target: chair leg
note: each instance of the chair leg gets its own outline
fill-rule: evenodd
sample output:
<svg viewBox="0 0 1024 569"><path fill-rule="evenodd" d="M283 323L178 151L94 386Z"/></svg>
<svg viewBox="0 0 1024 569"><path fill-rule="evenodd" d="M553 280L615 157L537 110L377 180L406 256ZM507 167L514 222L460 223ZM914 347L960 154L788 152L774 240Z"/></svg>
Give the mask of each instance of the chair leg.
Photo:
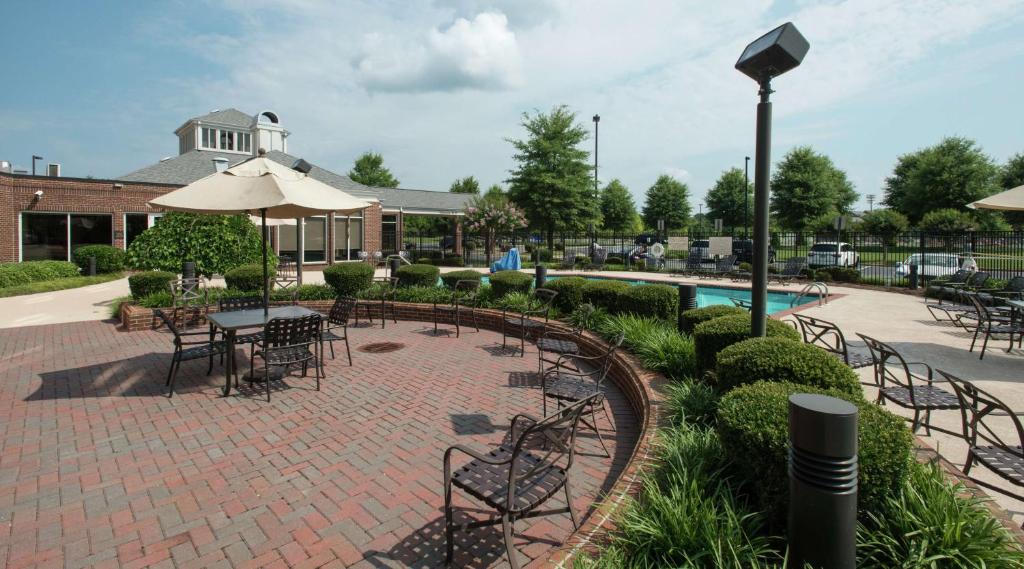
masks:
<svg viewBox="0 0 1024 569"><path fill-rule="evenodd" d="M172 357L172 362L168 370L168 373L165 382L165 386L169 386L171 382L172 375L174 371L176 360Z"/></svg>
<svg viewBox="0 0 1024 569"><path fill-rule="evenodd" d="M912 422L912 433L916 433L920 426L920 410L915 410L914 416Z"/></svg>
<svg viewBox="0 0 1024 569"><path fill-rule="evenodd" d="M326 341L330 348L332 361L334 358L335 360L335 353L333 347L333 340Z"/></svg>
<svg viewBox="0 0 1024 569"><path fill-rule="evenodd" d="M568 477L567 477L564 484L565 496L568 510L574 529L574 530L578 529L578 522L572 503L572 494Z"/></svg>
<svg viewBox="0 0 1024 569"><path fill-rule="evenodd" d="M508 513L507 512L502 515L502 525L505 543L510 565L512 569L520 569L520 565L514 549L513 538L514 532L513 523Z"/></svg>
<svg viewBox="0 0 1024 569"><path fill-rule="evenodd" d="M594 430L598 437L600 443L604 451L607 458L611 458L610 452L609 452L603 439L603 437L597 424L596 415L596 410L593 405L590 405L591 416L591 420Z"/></svg>
<svg viewBox="0 0 1024 569"><path fill-rule="evenodd" d="M507 348L507 344L506 323L503 317L502 324L502 345L503 351Z"/></svg>
<svg viewBox="0 0 1024 569"><path fill-rule="evenodd" d="M473 320L474 326L477 332L480 332L477 318L475 310L475 307L471 309L471 313Z"/></svg>
<svg viewBox="0 0 1024 569"><path fill-rule="evenodd" d="M971 345L969 351L972 352L975 346L979 333L980 333L981 324L980 321L975 329L974 334Z"/></svg>
<svg viewBox="0 0 1024 569"><path fill-rule="evenodd" d="M455 317L456 337L459 338L460 336L460 312L457 307L455 313Z"/></svg>
<svg viewBox="0 0 1024 569"><path fill-rule="evenodd" d="M610 411L610 405L607 398L604 398L602 402L602 411L611 426L612 426L613 430L615 429L615 425Z"/></svg>
<svg viewBox="0 0 1024 569"><path fill-rule="evenodd" d="M521 348L520 357L524 357L525 355L525 340L526 330L524 325L521 331Z"/></svg>
<svg viewBox="0 0 1024 569"><path fill-rule="evenodd" d="M930 437L931 434L931 428L930 424L931 408L925 412L924 424L925 430L925 434Z"/></svg>
<svg viewBox="0 0 1024 569"><path fill-rule="evenodd" d="M982 345L981 352L979 358L979 360L983 359L985 351L986 351L988 341L991 335L990 331L986 330L986 332L984 340Z"/></svg>
<svg viewBox="0 0 1024 569"><path fill-rule="evenodd" d="M450 481L446 479L445 490L445 503L444 507L445 523L446 562L446 566L450 566L452 562L454 546L453 539L453 532L452 490Z"/></svg>
<svg viewBox="0 0 1024 569"><path fill-rule="evenodd" d="M180 367L180 360L176 360L172 362L172 366L170 375L169 384L168 398L172 398L174 391L174 386L176 379L177 374Z"/></svg>
<svg viewBox="0 0 1024 569"><path fill-rule="evenodd" d="M266 396L268 404L271 400L270 379L270 369L269 362L265 361L264 372L264 381L266 389Z"/></svg>

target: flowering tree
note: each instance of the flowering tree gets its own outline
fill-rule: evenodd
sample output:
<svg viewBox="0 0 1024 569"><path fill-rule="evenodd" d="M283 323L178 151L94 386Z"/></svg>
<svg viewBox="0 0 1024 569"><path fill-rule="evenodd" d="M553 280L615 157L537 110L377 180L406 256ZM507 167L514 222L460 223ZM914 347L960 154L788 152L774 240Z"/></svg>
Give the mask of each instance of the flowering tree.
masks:
<svg viewBox="0 0 1024 569"><path fill-rule="evenodd" d="M499 234L513 231L526 226L526 220L524 214L500 195L495 195L488 193L486 197L474 199L465 211L465 218L466 228L470 231L479 233L484 237L486 261L490 266L494 244Z"/></svg>

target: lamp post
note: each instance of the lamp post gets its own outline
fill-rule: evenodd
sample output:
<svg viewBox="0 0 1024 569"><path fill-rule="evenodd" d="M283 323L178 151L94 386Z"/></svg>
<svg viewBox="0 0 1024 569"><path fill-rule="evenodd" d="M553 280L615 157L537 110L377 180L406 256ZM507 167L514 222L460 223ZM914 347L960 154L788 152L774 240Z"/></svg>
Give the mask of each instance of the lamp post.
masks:
<svg viewBox="0 0 1024 569"><path fill-rule="evenodd" d="M873 194L869 194L865 196L869 206L869 212L874 210L873 209L873 204L875 200L875 195Z"/></svg>
<svg viewBox="0 0 1024 569"><path fill-rule="evenodd" d="M703 228L704 218L702 210L703 206L703 202L698 202L699 213L698 215L699 219L699 223L698 230L703 238Z"/></svg>
<svg viewBox="0 0 1024 569"><path fill-rule="evenodd" d="M594 150L594 182L595 198L599 198L598 179L598 129L601 116L599 114L595 114L592 119L594 123L594 137L595 141Z"/></svg>
<svg viewBox="0 0 1024 569"><path fill-rule="evenodd" d="M792 23L786 23L756 39L747 46L735 65L736 69L758 82L759 88L759 103L757 107L755 166L755 200L753 246L752 304L752 337L763 337L766 332L767 306L768 227L771 127L771 79L780 75L800 65L809 48L809 44Z"/></svg>
<svg viewBox="0 0 1024 569"><path fill-rule="evenodd" d="M39 160L43 160L43 157L35 155L33 155L32 158L32 175L35 176L36 174L36 161Z"/></svg>
<svg viewBox="0 0 1024 569"><path fill-rule="evenodd" d="M749 215L749 168L750 156L745 156L745 167L744 171L745 175L744 198L744 240L749 238L748 230L749 226L748 213Z"/></svg>

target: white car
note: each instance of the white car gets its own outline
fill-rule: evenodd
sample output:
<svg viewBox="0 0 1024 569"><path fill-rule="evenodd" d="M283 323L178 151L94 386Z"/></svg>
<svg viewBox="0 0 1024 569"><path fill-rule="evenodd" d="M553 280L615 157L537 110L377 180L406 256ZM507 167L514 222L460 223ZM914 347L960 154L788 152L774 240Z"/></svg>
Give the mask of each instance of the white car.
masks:
<svg viewBox="0 0 1024 569"><path fill-rule="evenodd" d="M958 254L934 253L924 253L924 264L921 263L921 254L913 254L908 257L906 261L897 265L895 271L896 275L900 277L905 277L909 275L911 265L918 265L919 276L926 277L935 277L952 275L960 269L960 260Z"/></svg>
<svg viewBox="0 0 1024 569"><path fill-rule="evenodd" d="M814 244L811 248L807 256L807 263L809 267L827 267L831 266L850 267L856 267L859 262L859 256L853 246L845 242L820 242Z"/></svg>

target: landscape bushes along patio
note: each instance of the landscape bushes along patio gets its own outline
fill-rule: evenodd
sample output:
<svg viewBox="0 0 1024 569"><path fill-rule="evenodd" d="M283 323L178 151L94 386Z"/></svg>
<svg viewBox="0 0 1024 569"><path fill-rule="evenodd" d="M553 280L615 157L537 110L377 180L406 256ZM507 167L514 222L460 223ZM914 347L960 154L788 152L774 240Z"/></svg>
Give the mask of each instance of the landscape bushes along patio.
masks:
<svg viewBox="0 0 1024 569"><path fill-rule="evenodd" d="M444 286L453 291L458 282L465 280L479 282L482 280L483 274L478 271L472 270L464 270L460 271L454 271L442 274L440 277Z"/></svg>
<svg viewBox="0 0 1024 569"><path fill-rule="evenodd" d="M395 274L398 279L398 286L403 288L412 287L435 287L439 277L440 271L437 266L424 264L412 264L399 267Z"/></svg>
<svg viewBox="0 0 1024 569"><path fill-rule="evenodd" d="M715 369L718 353L727 347L750 338L751 330L751 315L745 311L741 314L723 316L706 321L696 326L693 333L696 355L700 371L710 371ZM766 337L779 337L799 342L801 338L796 329L781 321L772 319L768 319L766 323Z"/></svg>
<svg viewBox="0 0 1024 569"><path fill-rule="evenodd" d="M117 247L99 244L101 245L87 245L76 248L72 254L73 261L81 270L83 274L88 274L91 256L96 259L96 273L101 274L118 272L126 269L128 258L125 251Z"/></svg>
<svg viewBox="0 0 1024 569"><path fill-rule="evenodd" d="M66 278L76 277L80 275L79 269L74 263L63 261L28 261L19 263L0 263L0 289L29 284L36 282Z"/></svg>
<svg viewBox="0 0 1024 569"><path fill-rule="evenodd" d="M682 331L689 334L692 334L696 326L701 323L718 317L730 315L741 315L750 313L745 309L731 305L712 305L705 307L692 309L684 311L682 317Z"/></svg>
<svg viewBox="0 0 1024 569"><path fill-rule="evenodd" d="M358 262L338 263L326 267L323 271L324 280L335 292L338 297L348 297L355 296L358 292L369 288L373 282L374 268L368 263Z"/></svg>
<svg viewBox="0 0 1024 569"><path fill-rule="evenodd" d="M261 291L263 286L263 268L258 264L245 264L231 269L224 273L224 279L228 289L232 289L244 291ZM268 271L269 278L273 278L277 271L271 267Z"/></svg>
<svg viewBox="0 0 1024 569"><path fill-rule="evenodd" d="M534 281L533 277L529 274L517 271L502 271L492 275L489 280L495 298L501 298L510 293L516 292L523 293L529 293Z"/></svg>
<svg viewBox="0 0 1024 569"><path fill-rule="evenodd" d="M170 290L170 283L177 278L177 274L167 271L143 271L135 274L129 277L128 281L131 294L134 300L140 300L154 294L165 293L169 296ZM170 303L156 307L165 307L170 306Z"/></svg>
<svg viewBox="0 0 1024 569"><path fill-rule="evenodd" d="M747 339L724 348L718 353L714 377L716 388L722 393L740 386L758 381L784 382L824 389L834 389L855 397L862 397L862 391L857 374L841 360L815 345L795 342L788 338L776 337Z"/></svg>

